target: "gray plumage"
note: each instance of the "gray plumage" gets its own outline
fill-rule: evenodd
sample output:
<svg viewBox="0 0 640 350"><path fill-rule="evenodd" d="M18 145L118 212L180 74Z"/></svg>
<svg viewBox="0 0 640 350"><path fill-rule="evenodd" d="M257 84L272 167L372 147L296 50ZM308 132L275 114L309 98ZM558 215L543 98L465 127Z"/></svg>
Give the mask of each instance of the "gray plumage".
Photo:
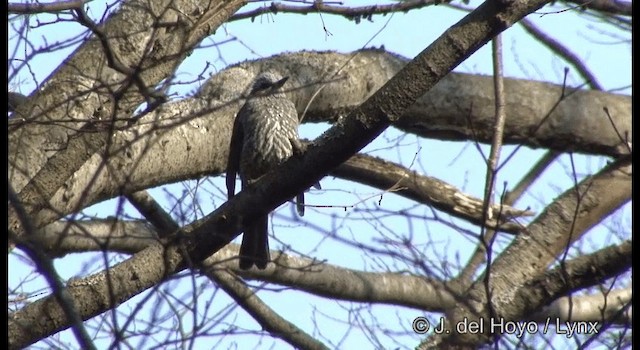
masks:
<svg viewBox="0 0 640 350"><path fill-rule="evenodd" d="M283 78L273 72L264 72L257 76L254 82L248 99L238 113L235 120L230 145L230 151L227 168L226 184L229 198L233 197L235 190L235 182L236 172L240 175L242 188L256 181L263 175L275 168L294 154L294 145L298 140L298 114L292 101L288 99L282 91L282 87L288 78ZM255 265L260 269L264 269L270 259L268 241L268 215L264 215L253 222L246 224L241 244L239 265L241 269L248 269ZM296 197L298 214L302 216L304 212L304 192Z"/></svg>

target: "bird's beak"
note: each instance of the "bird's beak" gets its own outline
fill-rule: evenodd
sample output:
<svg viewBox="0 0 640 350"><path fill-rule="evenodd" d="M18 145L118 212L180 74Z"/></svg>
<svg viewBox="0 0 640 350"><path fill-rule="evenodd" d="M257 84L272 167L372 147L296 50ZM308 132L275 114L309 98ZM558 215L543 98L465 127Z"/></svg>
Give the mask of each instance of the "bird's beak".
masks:
<svg viewBox="0 0 640 350"><path fill-rule="evenodd" d="M272 86L273 89L278 89L284 85L289 78L290 77L284 77L284 78L274 83Z"/></svg>

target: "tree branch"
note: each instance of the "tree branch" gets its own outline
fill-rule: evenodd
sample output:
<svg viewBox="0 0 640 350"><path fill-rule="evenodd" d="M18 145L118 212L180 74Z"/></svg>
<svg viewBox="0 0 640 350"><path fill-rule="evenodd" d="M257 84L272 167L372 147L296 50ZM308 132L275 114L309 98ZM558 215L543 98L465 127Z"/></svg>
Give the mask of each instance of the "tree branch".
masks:
<svg viewBox="0 0 640 350"><path fill-rule="evenodd" d="M623 159L610 164L598 173L586 178L573 188L562 194L539 215L527 228L523 234L517 236L513 242L504 250L491 266L491 275L492 305L495 309L497 316L507 319L521 319L523 315L513 301L517 300L515 294L521 285L541 274L555 259L594 225L625 203L631 198L631 165L629 159ZM472 287L467 298L474 301L468 306L452 309L447 315L449 322L455 324L463 319L472 320L488 317L486 306L486 291L482 283L482 275ZM488 334L459 334L455 329L448 335L435 335L420 345L426 348L434 344L461 344L468 346L489 342Z"/></svg>
<svg viewBox="0 0 640 350"><path fill-rule="evenodd" d="M292 323L283 318L259 298L257 297L256 292L248 288L246 284L237 278L234 274L227 270L221 270L219 265L212 268L205 269L205 274L220 284L223 289L244 309L270 334L287 342L296 348L305 349L330 349L321 342L317 340Z"/></svg>
<svg viewBox="0 0 640 350"><path fill-rule="evenodd" d="M286 74L295 78L302 87L289 93L302 111L317 85L336 62L343 64L351 55L308 52L275 56L269 59L235 66L219 73L203 86L197 98L168 103L139 121L139 125L114 133L112 151L105 166L103 157L94 155L50 200L51 210L42 210L39 214L44 225L88 205L120 194L210 174L215 175L225 171L232 121L238 109L238 98L256 72L267 66L287 67ZM626 142L619 138L617 131L628 134L631 141L631 97L597 92L578 91L560 104L541 127L542 119L562 94L562 88L555 85L506 79L508 121L505 127L505 142L544 145L564 151L571 139L571 149L586 152L596 149L608 150L602 153L617 156L630 152ZM492 103L493 97L489 94L491 81L489 77L478 77L462 74L450 74L414 104L395 125L406 131L441 139L488 139L491 122L488 111L483 106ZM404 64L403 60L382 51L360 51L345 71L348 75L340 76L323 89L310 107L306 120L334 120L371 94L371 89L379 86ZM610 121L602 111L602 105L609 106ZM318 72L308 69L310 60ZM181 164L167 164L166 159L173 160ZM471 117L472 126L468 125L467 115ZM147 157L148 151L158 156ZM457 99L447 98L455 93ZM536 134L527 133L536 128Z"/></svg>
<svg viewBox="0 0 640 350"><path fill-rule="evenodd" d="M632 1L616 0L570 0L566 2L577 4L582 7L593 10L610 14L620 15L632 17Z"/></svg>
<svg viewBox="0 0 640 350"><path fill-rule="evenodd" d="M531 319L541 323L546 322L550 319L560 320L561 322L582 321L604 321L621 325L632 326L632 291L630 287L624 289L608 290L604 292L598 291L592 294L585 295L567 296L557 299L531 316Z"/></svg>
<svg viewBox="0 0 640 350"><path fill-rule="evenodd" d="M597 79L582 59L581 59L573 52L560 42L552 37L546 34L530 21L524 18L520 23L525 30L531 35L546 46L553 52L563 58L568 63L575 68L578 73L592 89L599 90L603 90Z"/></svg>
<svg viewBox="0 0 640 350"><path fill-rule="evenodd" d="M48 257L38 245L31 241L22 237L12 237L10 232L8 238L17 240L21 245L23 250L35 264L38 270L46 280L53 292L53 296L60 306L65 317L68 319L74 334L81 348L92 350L96 348L95 347L83 324L74 299L67 290L63 284L54 266L52 259ZM14 207L19 220L20 220L25 228L26 238L30 237L35 230L31 224L30 219L27 214L18 201L17 196L10 185L8 189L9 201Z"/></svg>
<svg viewBox="0 0 640 350"><path fill-rule="evenodd" d="M526 282L516 293L516 298L521 301L518 305L521 309L520 314L532 314L542 306L549 304L550 302L570 293L582 289L601 283L608 279L619 275L630 270L632 261L632 242L628 240L621 244L601 249L593 253L575 258L565 262L562 266L557 267L537 277ZM615 314L630 300L625 301L621 304L611 299L611 304L607 306L607 310L594 308L600 316L599 321L607 321ZM572 314L565 315L564 319L575 319ZM543 315L551 309L543 309L538 314Z"/></svg>
<svg viewBox="0 0 640 350"><path fill-rule="evenodd" d="M238 252L238 245L231 245L207 258L202 265L206 273L214 270L223 273L230 270L247 278L252 278L298 289L327 298L370 303L383 303L411 307L426 311L441 312L458 304L454 296L458 293L445 283L418 276L402 275L395 273L370 273L324 264L319 264L304 258L294 257L273 250L272 255L277 257L275 263L263 271L239 271L236 260ZM139 237L144 240L133 247L123 250L132 254L154 244L154 239L144 238L157 236L143 222L130 222L106 223L101 220L86 222L80 222L73 224L83 228L77 235L90 236L98 242L108 239L102 231L102 226L123 227L132 239ZM11 315L12 322L22 322L29 319L42 319L42 314L37 312L53 312L50 308L41 309L41 301L38 301ZM535 318L538 322L545 322L547 317L558 317L566 321L566 299L560 298L552 304ZM71 282L69 287L73 294L80 293L78 289L90 284L95 278L87 277ZM585 321L594 320L592 316L574 313L571 319ZM572 298L574 304L588 301L593 296L576 296ZM111 244L118 244L118 239L112 239L107 246L95 245L94 249L112 249ZM69 234L60 242L62 246L74 241L74 234ZM112 296L118 300L123 300L127 297L122 294L126 290L119 290ZM69 223L62 222L52 225L64 229ZM611 298L608 310L618 309ZM48 240L41 241L43 236L37 236L39 244L48 245ZM118 271L111 269L109 278L116 278ZM62 234L51 232L47 237L54 239ZM582 260L578 266L585 266L594 260ZM626 322L623 317L612 322ZM523 320L530 321L531 317L523 316ZM618 294L613 290L611 297ZM573 262L569 262L567 266L573 266ZM621 302L629 299L622 297Z"/></svg>
<svg viewBox="0 0 640 350"><path fill-rule="evenodd" d="M209 34L202 28L215 29L242 5L242 1L224 2L224 6L210 7L196 3L184 3L179 12L171 8L173 2L168 0L164 6L131 0L125 3L106 22L100 33L104 33L102 44L92 40L86 41L44 85L28 102L18 108L14 114L21 122L9 135L10 163L10 179L19 194L20 201L34 221L36 229L50 222L40 216L38 212L46 207L52 194L97 151L110 142L115 121L121 112L127 119L143 100L144 91L133 89L128 82L131 77L121 74L116 70L104 68L108 53L118 56L121 64L135 68L135 73L145 80L137 85L154 86L161 80L165 79L199 41ZM93 129L92 117L99 114L112 117L107 121L107 132L83 133ZM9 228L19 237L23 230L15 212L9 211ZM192 21L178 21L184 13L199 14L208 20L203 23ZM53 140L59 147L53 157L47 156L45 144ZM158 30L158 22L171 23L186 30ZM113 91L123 86L128 88L116 94L122 98L115 100ZM109 146L102 150L109 155ZM82 99L83 103L75 103L76 99ZM194 5L190 10L188 4Z"/></svg>
<svg viewBox="0 0 640 350"><path fill-rule="evenodd" d="M443 3L448 3L448 1L424 0L406 0L392 4L374 5L358 7L352 7L336 5L330 5L322 1L315 1L307 6L299 6L287 5L280 2L273 2L268 6L263 6L256 9L235 15L231 17L230 21L235 21L250 18L253 22L256 17L266 14L289 13L308 15L306 14L322 13L342 16L349 20L353 20L358 24L363 18L372 21L374 15L384 15L396 12L407 12L432 5L437 5ZM585 8L609 14L613 14L627 16L632 16L632 12L631 1L609 0L570 0L565 3L573 3Z"/></svg>
<svg viewBox="0 0 640 350"><path fill-rule="evenodd" d="M523 228L521 224L514 222L513 218L533 215L533 211L521 210L502 204L495 204L488 207L489 211L484 222L482 212L483 200L471 196L462 192L453 186L443 181L433 177L420 175L396 164L372 156L357 154L329 174L351 180L402 196L433 207L454 216L478 225L484 224L488 227L515 234Z"/></svg>
<svg viewBox="0 0 640 350"><path fill-rule="evenodd" d="M309 349L329 349L324 345L279 315L265 303L242 281L238 279L226 269L220 269L214 265L204 269L204 273L215 283L219 286L244 309L266 330L272 335L290 343L294 347ZM159 232L160 237L166 237L177 231L179 227L154 199L145 191L140 191L127 196L131 202L156 228Z"/></svg>
<svg viewBox="0 0 640 350"><path fill-rule="evenodd" d="M83 6L85 2L84 0L61 0L51 3L9 3L7 9L9 14L26 14L49 13L55 13L67 11L79 8Z"/></svg>
<svg viewBox="0 0 640 350"><path fill-rule="evenodd" d="M367 19L371 21L373 15L384 15L395 12L407 12L415 9L419 9L430 5L439 4L438 0L407 0L391 4L375 5L356 7L336 6L327 4L323 1L315 1L311 4L307 6L300 6L286 5L279 2L271 2L269 6L263 6L256 9L235 15L230 18L230 22L249 18L253 21L257 17L263 14L277 14L278 12L287 13L307 14L320 13L339 15L359 23L362 18Z"/></svg>

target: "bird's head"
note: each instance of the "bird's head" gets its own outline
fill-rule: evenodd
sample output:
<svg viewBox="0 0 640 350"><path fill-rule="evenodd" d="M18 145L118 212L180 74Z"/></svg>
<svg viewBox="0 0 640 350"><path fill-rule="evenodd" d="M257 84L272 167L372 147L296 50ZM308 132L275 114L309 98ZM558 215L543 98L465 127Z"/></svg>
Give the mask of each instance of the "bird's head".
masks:
<svg viewBox="0 0 640 350"><path fill-rule="evenodd" d="M282 78L278 73L272 72L261 72L255 79L252 87L251 94L258 94L256 93L266 94L275 92L281 88L285 84L289 77Z"/></svg>

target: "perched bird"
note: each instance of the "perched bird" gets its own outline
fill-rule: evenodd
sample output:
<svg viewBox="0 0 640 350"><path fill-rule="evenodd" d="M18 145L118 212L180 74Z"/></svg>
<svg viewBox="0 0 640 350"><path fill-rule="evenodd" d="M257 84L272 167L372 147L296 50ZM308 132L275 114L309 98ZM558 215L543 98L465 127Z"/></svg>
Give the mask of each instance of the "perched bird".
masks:
<svg viewBox="0 0 640 350"><path fill-rule="evenodd" d="M289 77L283 78L275 72L263 72L256 77L247 100L236 116L230 144L230 151L227 166L226 184L229 198L233 197L235 193L235 184L236 172L240 175L242 188L256 181L262 176L282 163L292 156L299 144L298 135L298 115L294 104L284 93L282 88ZM268 241L268 215L264 215L245 225L240 252L239 267L244 270L248 269L255 265L260 269L264 269L270 259ZM300 193L296 198L297 210L299 215L304 215L304 193Z"/></svg>

